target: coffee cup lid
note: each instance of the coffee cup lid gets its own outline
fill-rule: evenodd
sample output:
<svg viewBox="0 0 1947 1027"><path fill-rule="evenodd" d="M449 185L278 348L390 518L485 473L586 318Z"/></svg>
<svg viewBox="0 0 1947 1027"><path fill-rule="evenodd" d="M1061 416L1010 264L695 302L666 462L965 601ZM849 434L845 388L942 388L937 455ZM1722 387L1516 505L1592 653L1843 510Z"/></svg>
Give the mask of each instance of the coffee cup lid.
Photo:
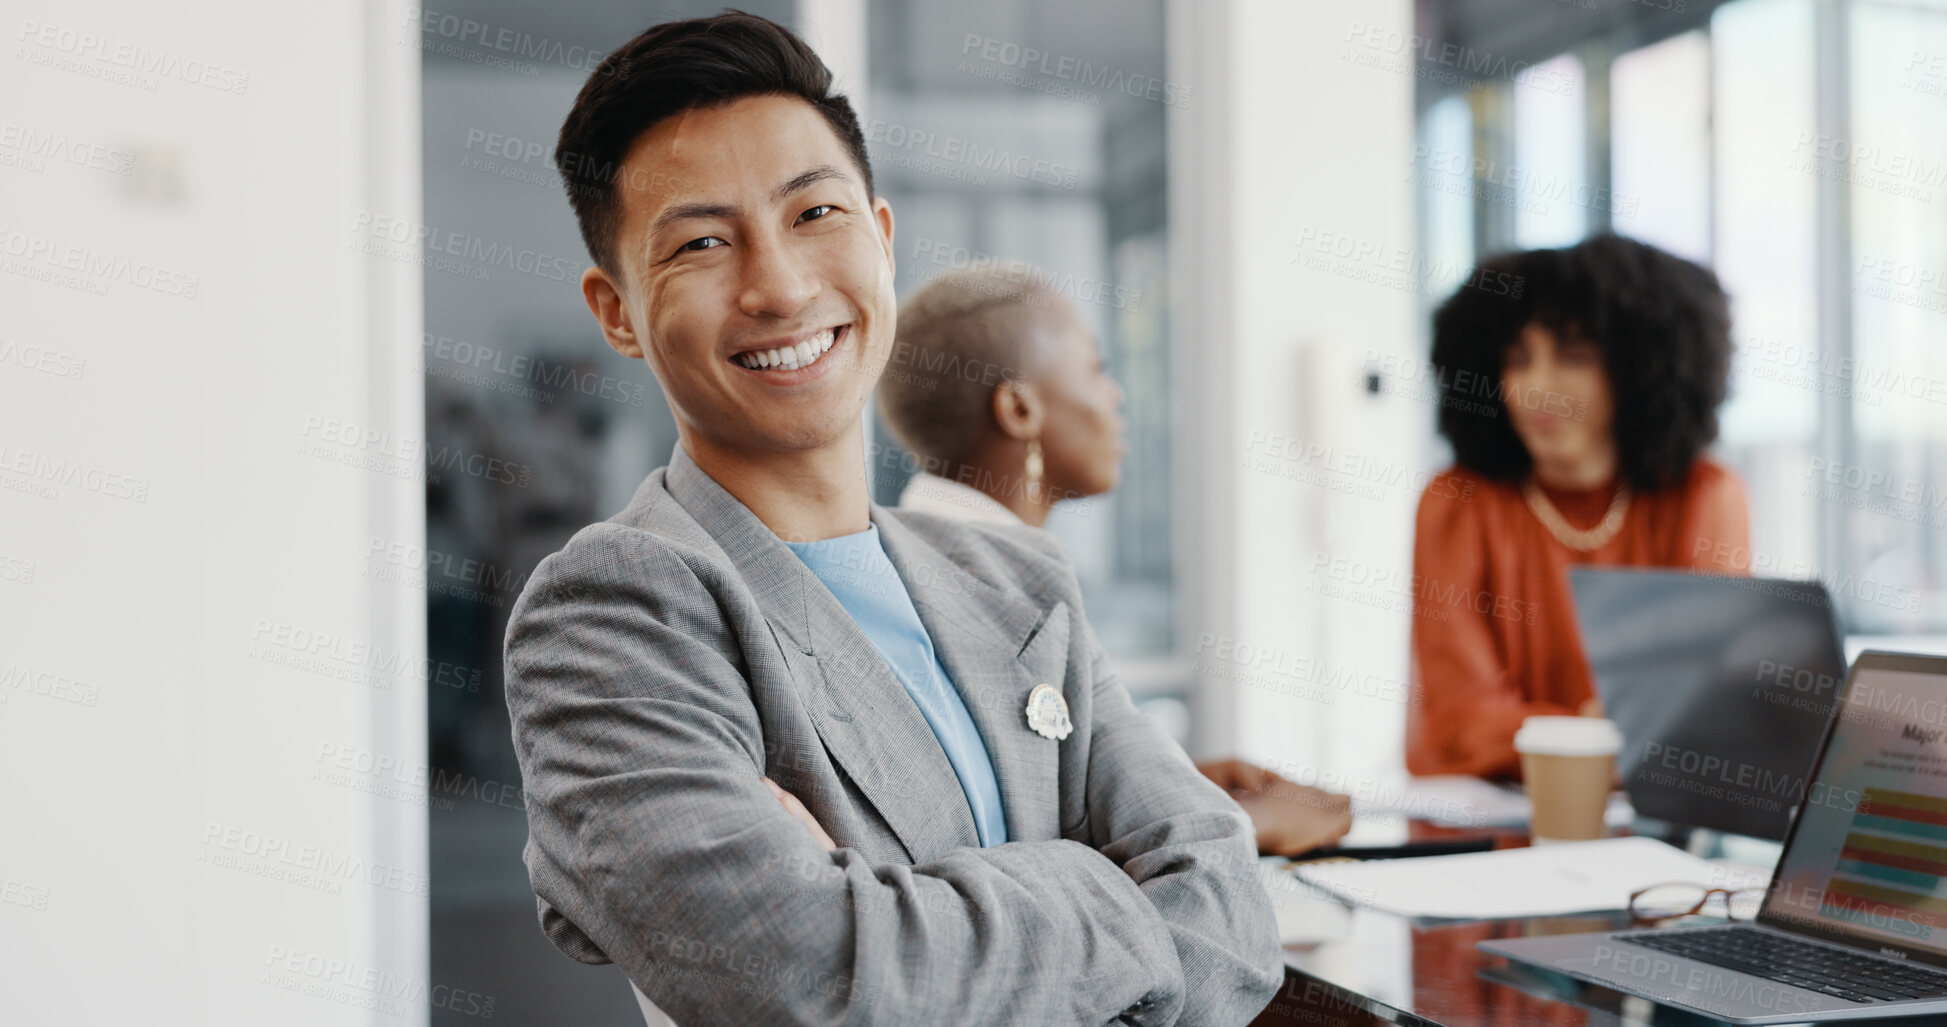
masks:
<svg viewBox="0 0 1947 1027"><path fill-rule="evenodd" d="M1526 718L1514 737L1514 747L1517 752L1541 755L1586 756L1614 755L1622 748L1622 736L1614 722L1607 719L1575 716L1531 716Z"/></svg>

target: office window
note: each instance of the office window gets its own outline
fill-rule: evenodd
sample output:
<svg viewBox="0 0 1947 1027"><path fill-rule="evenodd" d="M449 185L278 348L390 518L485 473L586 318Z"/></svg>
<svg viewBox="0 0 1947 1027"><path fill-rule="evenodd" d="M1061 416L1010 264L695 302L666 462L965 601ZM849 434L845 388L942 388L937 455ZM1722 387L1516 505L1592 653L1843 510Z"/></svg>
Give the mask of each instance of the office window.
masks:
<svg viewBox="0 0 1947 1027"><path fill-rule="evenodd" d="M898 288L902 301L934 277L975 266L1023 262L1023 271L1076 303L1099 340L1111 372L1126 392L1127 450L1118 487L1109 495L1060 504L1048 524L1074 558L1092 625L1134 690L1174 690L1186 684L1166 663L1177 645L1172 573L1172 402L1167 308L1165 122L1170 105L1190 102L1165 75L1162 1L1075 0L1053 5L1007 0L970 6L950 0L872 0L868 8L870 93L864 124L878 186L895 210L898 227ZM882 428L875 438L874 498L890 505L917 466Z"/></svg>
<svg viewBox="0 0 1947 1027"><path fill-rule="evenodd" d="M1472 191L1476 233L1483 249L1563 245L1604 227L1712 265L1732 297L1736 356L1716 454L1745 479L1751 500L1752 546L1722 559L1724 569L1820 580L1835 594L1846 629L1857 635L1927 636L1902 642L1937 645L1947 633L1947 347L1947 103L1947 1L1830 3L1807 0L1735 0L1694 4L1689 12L1637 9L1575 23L1557 18L1549 34L1467 39L1469 45L1497 48L1574 78L1576 99L1549 90L1488 86L1469 95L1475 147L1506 155L1528 173L1602 185L1603 173L1581 178L1584 155L1607 153L1611 201L1578 223L1579 208L1520 209L1509 225L1487 187ZM1422 189L1422 237L1429 247L1452 235L1455 216L1440 197ZM1429 107L1420 120L1422 152L1451 143L1451 132ZM1607 74L1607 100L1579 89L1585 67ZM1448 20L1477 32L1497 22L1466 17L1478 5L1464 4Z"/></svg>
<svg viewBox="0 0 1947 1027"><path fill-rule="evenodd" d="M1586 234L1586 205L1574 201L1575 192L1587 183L1585 83L1582 62L1573 55L1563 54L1538 65L1524 82L1517 82L1511 89L1513 99L1515 164L1529 188L1515 191L1528 200L1516 208L1515 241L1520 248L1546 247L1572 244ZM1542 191L1546 199L1535 199L1534 183L1555 183Z"/></svg>
<svg viewBox="0 0 1947 1027"><path fill-rule="evenodd" d="M1474 157L1472 112L1466 96L1454 95L1435 102L1421 115L1421 143L1417 150L1414 171L1418 191L1423 242L1429 268L1464 268L1473 264L1475 223L1474 200L1476 189L1472 170ZM1429 288L1422 293L1428 309L1444 298L1444 291ZM1450 282L1429 282L1429 286L1452 286Z"/></svg>
<svg viewBox="0 0 1947 1027"><path fill-rule="evenodd" d="M1815 177L1798 170L1793 148L1816 134L1813 4L1808 0L1746 0L1719 9L1711 24L1712 91L1715 97L1714 127L1716 271L1732 299L1736 355L1729 400L1721 412L1720 453L1745 480L1752 505L1752 557L1737 562L1769 576L1808 577L1819 567L1817 510L1802 498L1807 464L1819 456L1819 394L1802 366L1820 349Z"/></svg>
<svg viewBox="0 0 1947 1027"><path fill-rule="evenodd" d="M1706 32L1692 31L1618 56L1611 66L1610 101L1612 164L1610 197L1591 199L1599 206L1605 204L1615 229L1690 259L1707 262L1710 258L1710 60Z"/></svg>
<svg viewBox="0 0 1947 1027"><path fill-rule="evenodd" d="M1851 365L1825 377L1848 388L1853 447L1840 474L1816 473L1813 493L1824 516L1842 519L1840 566L1856 568L1862 584L1852 590L1852 608L1871 627L1900 633L1947 628L1947 458L1947 251L1947 46L1947 4L1859 3L1850 8L1849 132L1826 148L1850 184Z"/></svg>

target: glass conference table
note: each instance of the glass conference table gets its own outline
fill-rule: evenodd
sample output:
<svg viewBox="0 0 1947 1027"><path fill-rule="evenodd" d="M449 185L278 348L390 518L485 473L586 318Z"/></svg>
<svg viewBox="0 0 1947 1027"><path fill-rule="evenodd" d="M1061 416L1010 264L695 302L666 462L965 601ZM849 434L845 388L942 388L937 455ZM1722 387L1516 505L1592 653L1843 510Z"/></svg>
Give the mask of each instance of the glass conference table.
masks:
<svg viewBox="0 0 1947 1027"><path fill-rule="evenodd" d="M1307 889L1273 890L1282 918L1304 923L1317 940L1287 942L1285 986L1253 1023L1254 1027L1361 1027L1373 1024L1436 1025L1443 1027L1602 1027L1621 1025L1708 1027L1719 1021L1483 953L1475 944L1490 939L1628 928L1630 919L1623 913L1488 921L1423 921L1345 904ZM1845 1021L1849 1025L1922 1025L1925 1017ZM1496 847L1526 845L1525 836L1513 830L1497 833ZM1414 839L1454 834L1448 829L1414 823Z"/></svg>

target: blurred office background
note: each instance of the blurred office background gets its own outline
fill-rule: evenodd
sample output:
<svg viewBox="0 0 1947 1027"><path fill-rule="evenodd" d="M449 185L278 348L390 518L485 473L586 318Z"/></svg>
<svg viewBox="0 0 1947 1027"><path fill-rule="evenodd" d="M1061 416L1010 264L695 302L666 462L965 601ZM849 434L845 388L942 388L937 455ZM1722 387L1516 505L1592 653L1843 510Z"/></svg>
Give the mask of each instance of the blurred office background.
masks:
<svg viewBox="0 0 1947 1027"><path fill-rule="evenodd" d="M672 420L645 368L607 350L574 286L586 258L550 158L561 117L600 56L651 23L721 9L693 0L450 0L436 9L380 0L306 13L299 50L286 16L220 0L191 0L169 19L129 3L28 4L0 84L31 101L0 131L10 325L0 330L7 524L0 555L7 667L97 686L93 705L13 688L0 712L0 764L22 781L64 774L103 797L87 824L32 793L1 857L0 947L30 986L22 1022L109 1022L137 1001L167 1022L633 1024L641 1019L618 971L569 962L541 936L520 854L526 826L501 689L499 641L526 574L581 526L614 513L675 443ZM1440 466L1426 320L1479 256L1618 230L1714 266L1734 298L1739 358L1718 452L1750 486L1755 572L1825 580L1855 641L1940 648L1947 623L1947 8L1941 0L1307 0L765 0L741 5L805 33L859 105L880 190L896 210L899 293L973 262L1025 260L1084 311L1128 396L1129 452L1120 489L1057 515L1097 628L1134 693L1198 755L1240 754L1343 791L1384 788L1400 769L1412 518L1420 484ZM165 267L196 289L66 268L32 271L36 239ZM90 925L167 947L124 981L68 959ZM22 450L142 480L142 502L72 485L50 498ZM283 853L309 846L386 870L370 880L295 881ZM874 496L890 503L913 468L883 430L873 433ZM103 152L93 166L70 159L76 139ZM172 782L162 803L139 780Z"/></svg>

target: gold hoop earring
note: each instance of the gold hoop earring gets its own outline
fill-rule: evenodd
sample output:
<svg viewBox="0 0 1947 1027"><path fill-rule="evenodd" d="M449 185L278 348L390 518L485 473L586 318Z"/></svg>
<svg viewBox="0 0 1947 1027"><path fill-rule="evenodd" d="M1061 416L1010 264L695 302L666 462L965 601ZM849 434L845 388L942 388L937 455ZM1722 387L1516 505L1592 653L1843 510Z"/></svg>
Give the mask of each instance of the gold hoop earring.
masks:
<svg viewBox="0 0 1947 1027"><path fill-rule="evenodd" d="M1041 484L1045 469L1043 451L1038 439L1029 441L1026 455L1025 472L1027 483L1027 499L1037 503L1041 501Z"/></svg>

